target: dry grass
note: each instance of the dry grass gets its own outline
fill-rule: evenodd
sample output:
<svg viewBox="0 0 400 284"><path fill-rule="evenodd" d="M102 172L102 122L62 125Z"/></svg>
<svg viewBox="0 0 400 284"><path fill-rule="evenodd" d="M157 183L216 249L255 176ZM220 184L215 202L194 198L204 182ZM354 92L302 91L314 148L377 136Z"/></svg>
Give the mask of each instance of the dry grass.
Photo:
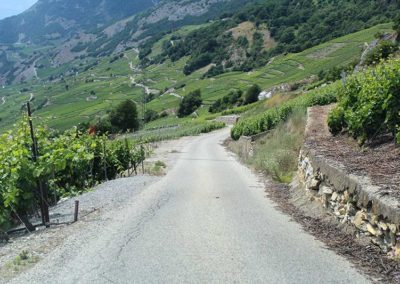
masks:
<svg viewBox="0 0 400 284"><path fill-rule="evenodd" d="M260 170L271 176L276 180L285 183L290 183L297 169L297 162L300 149L304 140L304 131L306 123L306 118L305 111L300 111L295 113L284 123L280 125L264 138L258 141L255 146L253 157L250 158L249 163L253 165L256 169Z"/></svg>
<svg viewBox="0 0 400 284"><path fill-rule="evenodd" d="M266 25L262 25L258 30L256 27L253 22L248 21L246 21L241 23L236 27L229 30L232 34L233 38L236 40L240 37L246 37L250 44L254 43L253 42L253 37L255 32L258 32L262 34L264 38L264 49L269 49L274 48L277 44L275 41L271 36L270 32L267 27Z"/></svg>
<svg viewBox="0 0 400 284"><path fill-rule="evenodd" d="M256 30L255 26L252 22L248 21L247 21L240 23L238 26L229 30L232 34L233 37L236 41L239 37L243 36L246 37L250 44L251 43L253 42L253 37L254 33Z"/></svg>

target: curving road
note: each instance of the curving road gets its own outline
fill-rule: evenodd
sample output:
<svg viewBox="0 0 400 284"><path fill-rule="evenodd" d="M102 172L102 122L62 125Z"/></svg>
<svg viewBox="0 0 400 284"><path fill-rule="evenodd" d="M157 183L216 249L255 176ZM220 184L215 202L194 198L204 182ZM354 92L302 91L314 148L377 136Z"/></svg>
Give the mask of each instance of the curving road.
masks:
<svg viewBox="0 0 400 284"><path fill-rule="evenodd" d="M162 179L134 196L127 206L115 212L109 212L102 217L102 226L88 226L87 230L68 239L65 244L39 263L36 267L16 279L14 283L369 283L345 259L324 248L323 244L301 230L300 226L275 209L273 203L265 197L263 186L249 170L237 162L219 143L228 136L228 129L197 137L187 144L172 170Z"/></svg>

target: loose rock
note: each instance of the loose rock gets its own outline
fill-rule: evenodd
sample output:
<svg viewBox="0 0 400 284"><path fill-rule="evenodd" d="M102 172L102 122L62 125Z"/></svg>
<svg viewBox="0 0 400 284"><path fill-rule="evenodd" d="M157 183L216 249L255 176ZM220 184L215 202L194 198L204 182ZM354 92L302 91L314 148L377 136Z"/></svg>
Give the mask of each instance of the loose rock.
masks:
<svg viewBox="0 0 400 284"><path fill-rule="evenodd" d="M363 221L367 219L366 213L362 211L358 211L355 216L353 222L353 223L358 229L362 229L363 225L366 223Z"/></svg>

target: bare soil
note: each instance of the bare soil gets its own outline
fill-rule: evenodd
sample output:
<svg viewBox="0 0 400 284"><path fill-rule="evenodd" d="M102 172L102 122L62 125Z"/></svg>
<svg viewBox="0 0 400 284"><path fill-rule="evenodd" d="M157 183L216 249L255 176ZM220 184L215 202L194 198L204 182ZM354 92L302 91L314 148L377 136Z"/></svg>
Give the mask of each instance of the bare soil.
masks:
<svg viewBox="0 0 400 284"><path fill-rule="evenodd" d="M313 149L318 153L331 160L344 165L346 172L356 175L369 177L373 185L381 187L382 194L391 196L396 198L400 198L400 148L395 145L394 140L389 137L381 137L379 142L377 139L374 144L370 144L362 147L358 145L357 141L345 134L334 136L330 133L326 123L329 112L333 106L322 106L314 107L309 110L309 121L306 132L306 147Z"/></svg>

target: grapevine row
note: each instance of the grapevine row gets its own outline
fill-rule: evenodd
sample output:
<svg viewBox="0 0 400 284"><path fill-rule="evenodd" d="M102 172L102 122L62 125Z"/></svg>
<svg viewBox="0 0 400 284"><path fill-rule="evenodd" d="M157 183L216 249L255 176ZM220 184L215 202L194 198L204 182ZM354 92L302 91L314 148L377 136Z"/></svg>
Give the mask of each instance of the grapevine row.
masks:
<svg viewBox="0 0 400 284"><path fill-rule="evenodd" d="M250 136L258 134L262 132L270 130L276 127L281 122L286 120L291 113L300 108L304 109L305 108L316 105L324 105L336 102L336 98L338 87L338 82L327 87L320 89L311 91L305 94L299 96L284 103L277 107L271 108L262 113L240 121L231 129L231 136L234 140L238 140L242 136Z"/></svg>
<svg viewBox="0 0 400 284"><path fill-rule="evenodd" d="M45 202L55 203L64 196L73 195L93 186L102 181L116 178L121 173L132 169L136 171L137 166L144 160L147 154L146 147L127 140L110 141L104 136L99 136L79 133L76 128L59 135L42 126L36 128L35 132L39 153L38 159L35 163L32 156L32 144L28 124L21 122L11 130L0 136L0 228L10 226L10 221L16 218L27 217L30 212L39 206L40 196L38 192L38 180L43 181L48 190L50 199Z"/></svg>
<svg viewBox="0 0 400 284"><path fill-rule="evenodd" d="M345 130L362 144L379 136L385 134L390 134L397 138L397 142L400 143L400 59L391 59L365 71L365 72L351 76L347 81L345 87L341 88L338 97L338 105L330 114L328 120L328 124L332 133L335 134Z"/></svg>

